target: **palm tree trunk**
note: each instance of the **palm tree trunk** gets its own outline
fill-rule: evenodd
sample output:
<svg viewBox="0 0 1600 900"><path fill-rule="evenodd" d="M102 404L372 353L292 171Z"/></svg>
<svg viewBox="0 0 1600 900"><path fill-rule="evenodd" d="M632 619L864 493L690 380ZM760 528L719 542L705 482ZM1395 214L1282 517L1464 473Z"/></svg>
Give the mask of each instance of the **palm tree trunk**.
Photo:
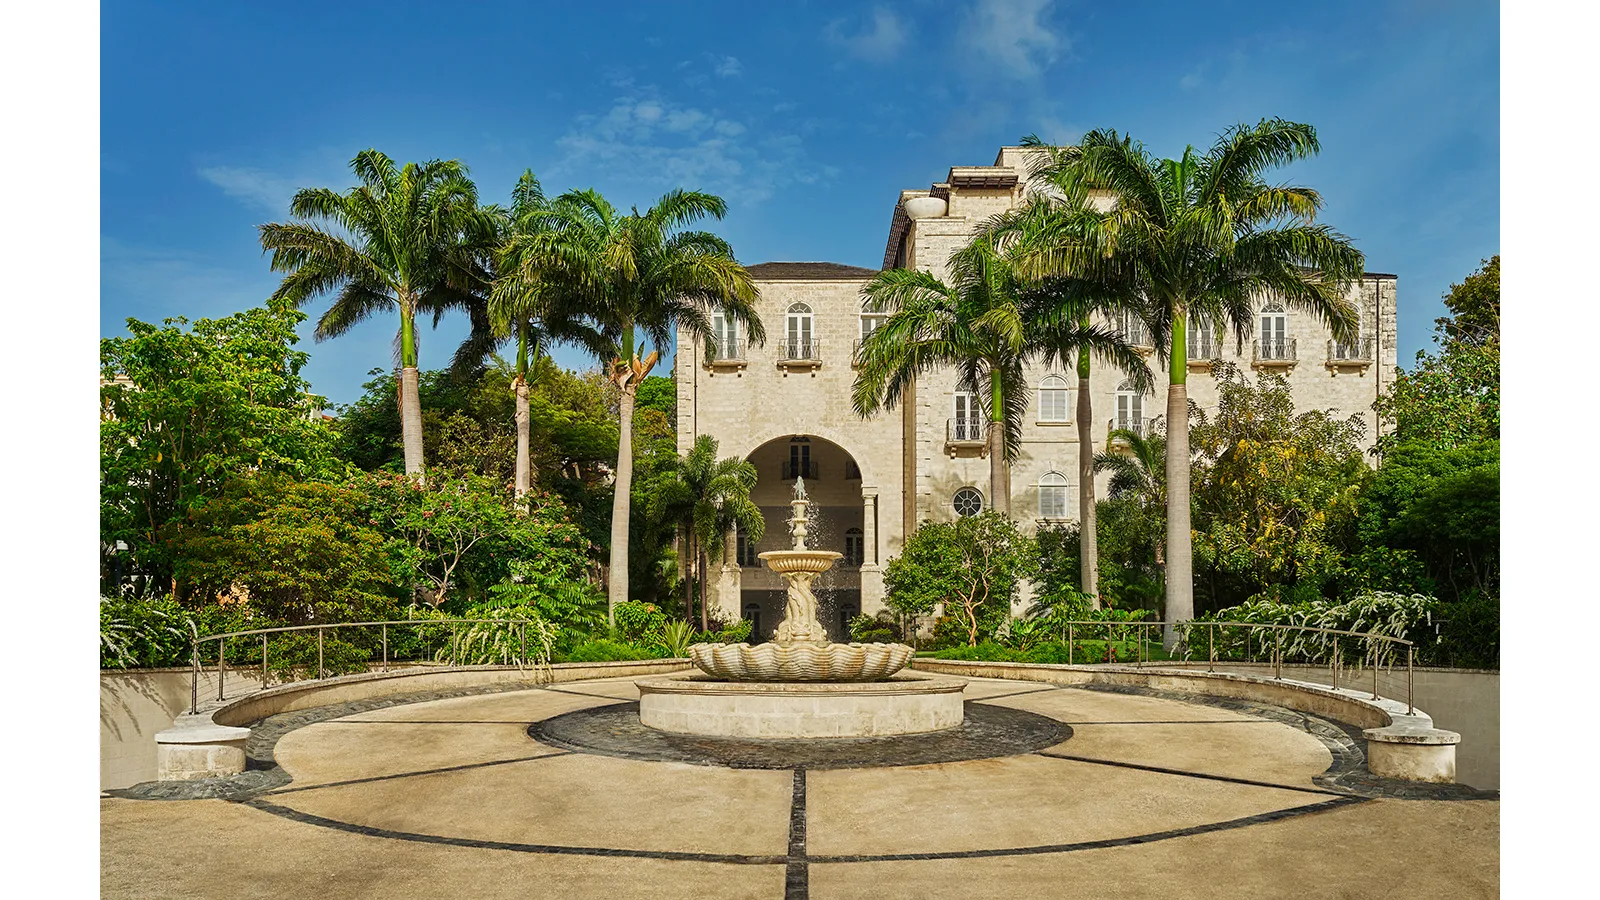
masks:
<svg viewBox="0 0 1600 900"><path fill-rule="evenodd" d="M609 558L608 603L608 621L614 625L615 606L628 601L629 595L628 572L631 481L633 470L631 431L637 386L629 373L622 386L619 402L620 416L618 462L614 480L614 493L611 528L611 544Z"/></svg>
<svg viewBox="0 0 1600 900"><path fill-rule="evenodd" d="M1089 384L1089 358L1086 351L1081 351L1078 364L1078 394L1076 411L1079 443L1079 464L1080 578L1081 590L1090 596L1093 608L1099 609L1102 605L1098 592L1098 562L1093 437L1092 399Z"/></svg>
<svg viewBox="0 0 1600 900"><path fill-rule="evenodd" d="M1009 490L1005 460L1005 447L1003 389L998 379L998 374L991 371L991 409L989 425L988 446L990 469L990 484L991 508L1010 517Z"/></svg>
<svg viewBox="0 0 1600 900"><path fill-rule="evenodd" d="M401 371L399 391L404 468L407 475L415 477L419 483L424 481L423 431L419 395L419 381L414 314L414 304L409 295L403 293L400 297L401 327Z"/></svg>
<svg viewBox="0 0 1600 900"><path fill-rule="evenodd" d="M698 563L700 571L700 619L702 632L709 630L708 597L706 582L708 570L708 555L703 545L698 548Z"/></svg>
<svg viewBox="0 0 1600 900"><path fill-rule="evenodd" d="M1167 434L1166 469L1167 480L1166 579L1166 618L1168 622L1179 622L1194 618L1190 501L1190 458L1186 379L1187 369L1185 308L1179 303L1173 317L1170 362L1170 383L1166 411ZM1177 630L1170 624L1164 628L1163 643L1169 651L1176 646Z"/></svg>
<svg viewBox="0 0 1600 900"><path fill-rule="evenodd" d="M518 324L517 372L514 380L515 398L516 455L515 462L515 497L521 499L531 488L531 473L529 453L530 435L529 387L527 381L529 372L528 357L528 339L526 322Z"/></svg>

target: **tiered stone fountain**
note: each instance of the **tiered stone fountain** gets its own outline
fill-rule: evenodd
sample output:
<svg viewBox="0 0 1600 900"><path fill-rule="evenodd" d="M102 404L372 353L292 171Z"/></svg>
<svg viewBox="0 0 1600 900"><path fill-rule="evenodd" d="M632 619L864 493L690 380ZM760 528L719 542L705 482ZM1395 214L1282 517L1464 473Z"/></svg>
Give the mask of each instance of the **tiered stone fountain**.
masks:
<svg viewBox="0 0 1600 900"><path fill-rule="evenodd" d="M774 641L761 644L701 643L688 648L697 673L640 680L640 719L647 726L670 732L752 738L816 738L875 736L929 732L959 726L963 719L963 680L902 672L914 655L914 648L903 644L830 643L817 617L817 601L810 584L841 557L840 553L806 548L808 501L802 479L797 479L790 522L793 549L760 553L763 562L787 581L787 606Z"/></svg>

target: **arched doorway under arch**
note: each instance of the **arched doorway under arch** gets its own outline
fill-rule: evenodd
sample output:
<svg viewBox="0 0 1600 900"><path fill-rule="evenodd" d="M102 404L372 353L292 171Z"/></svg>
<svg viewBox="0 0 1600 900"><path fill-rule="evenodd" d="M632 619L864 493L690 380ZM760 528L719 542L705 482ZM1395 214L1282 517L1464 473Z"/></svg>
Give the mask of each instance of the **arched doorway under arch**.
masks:
<svg viewBox="0 0 1600 900"><path fill-rule="evenodd" d="M768 640L783 616L785 594L784 581L760 563L757 553L790 548L793 542L788 527L796 479L803 477L810 502L807 546L813 549L832 550L846 555L812 584L819 601L818 616L832 640L849 641L848 620L861 612L862 567L877 562L862 535L875 531L866 521L861 469L853 456L842 446L816 435L796 434L768 440L745 457L757 468L758 480L751 496L765 518L765 533L752 549L747 539L737 537L733 544L737 549L723 570L735 577L723 579L724 590L737 590L737 596L718 599L723 609L737 609L752 622L751 643Z"/></svg>

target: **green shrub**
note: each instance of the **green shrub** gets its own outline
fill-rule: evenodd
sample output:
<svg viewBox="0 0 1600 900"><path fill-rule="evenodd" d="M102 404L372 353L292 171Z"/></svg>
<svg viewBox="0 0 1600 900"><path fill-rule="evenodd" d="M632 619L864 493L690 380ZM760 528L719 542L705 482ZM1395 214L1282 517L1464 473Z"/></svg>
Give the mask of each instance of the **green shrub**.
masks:
<svg viewBox="0 0 1600 900"><path fill-rule="evenodd" d="M270 636L268 651L268 671L279 681L292 681L318 677L318 641L315 631L300 631ZM327 677L365 671L372 652L339 636L331 630L324 633L322 652L322 671Z"/></svg>
<svg viewBox="0 0 1600 900"><path fill-rule="evenodd" d="M666 624L666 616L659 608L652 604L635 601L630 601L616 605L614 612L614 630L613 639L625 642L641 642L649 640L655 635L659 635Z"/></svg>
<svg viewBox="0 0 1600 900"><path fill-rule="evenodd" d="M903 641L900 625L893 614L886 610L880 612L875 616L857 615L848 622L851 641L861 643L889 643Z"/></svg>
<svg viewBox="0 0 1600 900"><path fill-rule="evenodd" d="M565 655L565 662L594 662L628 660L641 660L659 658L657 654L646 648L635 644L621 642L604 638L598 638L582 643Z"/></svg>
<svg viewBox="0 0 1600 900"><path fill-rule="evenodd" d="M750 620L742 619L732 624L727 625L713 632L709 632L701 635L701 639L707 642L720 643L745 643L749 640L753 624Z"/></svg>

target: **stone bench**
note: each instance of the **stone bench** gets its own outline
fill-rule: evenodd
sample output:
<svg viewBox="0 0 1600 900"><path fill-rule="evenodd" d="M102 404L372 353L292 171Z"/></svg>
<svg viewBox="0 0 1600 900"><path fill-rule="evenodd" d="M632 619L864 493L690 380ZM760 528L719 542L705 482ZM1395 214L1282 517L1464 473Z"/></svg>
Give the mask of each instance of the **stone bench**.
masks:
<svg viewBox="0 0 1600 900"><path fill-rule="evenodd" d="M1379 728L1365 729L1362 733L1367 742L1368 769L1376 776L1422 782L1454 783L1456 776L1456 747L1460 741L1459 733L1410 723L1401 723Z"/></svg>
<svg viewBox="0 0 1600 900"><path fill-rule="evenodd" d="M243 772L246 764L246 742L250 734L249 728L219 725L213 721L211 711L179 716L172 727L156 734L158 779L164 781L181 781L232 775Z"/></svg>

